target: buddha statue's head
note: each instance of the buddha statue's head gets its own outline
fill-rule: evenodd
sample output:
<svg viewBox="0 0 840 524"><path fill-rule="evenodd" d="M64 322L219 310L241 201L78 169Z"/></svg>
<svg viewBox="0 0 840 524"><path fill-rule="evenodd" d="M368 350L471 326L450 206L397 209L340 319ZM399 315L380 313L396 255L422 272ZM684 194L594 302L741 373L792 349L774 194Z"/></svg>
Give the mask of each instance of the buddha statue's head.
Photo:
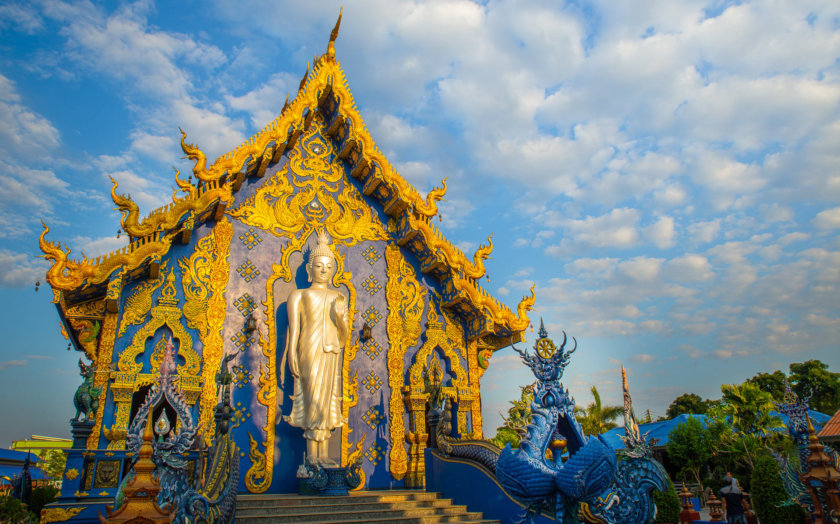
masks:
<svg viewBox="0 0 840 524"><path fill-rule="evenodd" d="M314 283L327 283L331 280L336 268L336 261L333 253L329 246L329 239L323 230L318 232L317 243L315 249L311 251L307 265L308 281Z"/></svg>

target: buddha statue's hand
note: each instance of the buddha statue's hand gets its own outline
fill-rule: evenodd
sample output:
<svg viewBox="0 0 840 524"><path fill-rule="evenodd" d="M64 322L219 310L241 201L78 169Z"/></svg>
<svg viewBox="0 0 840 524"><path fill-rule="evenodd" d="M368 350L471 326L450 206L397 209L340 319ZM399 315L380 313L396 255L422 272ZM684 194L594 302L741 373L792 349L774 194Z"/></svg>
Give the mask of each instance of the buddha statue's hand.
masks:
<svg viewBox="0 0 840 524"><path fill-rule="evenodd" d="M343 295L339 294L333 303L332 314L333 312L333 319L336 324L340 322L344 323L344 320L347 313L347 303L346 299Z"/></svg>

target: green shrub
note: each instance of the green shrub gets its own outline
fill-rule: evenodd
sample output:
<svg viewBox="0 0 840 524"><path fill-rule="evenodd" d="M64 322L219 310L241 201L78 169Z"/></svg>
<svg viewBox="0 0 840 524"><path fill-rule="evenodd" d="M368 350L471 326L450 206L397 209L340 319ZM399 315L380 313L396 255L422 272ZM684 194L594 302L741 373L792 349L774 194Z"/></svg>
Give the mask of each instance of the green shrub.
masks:
<svg viewBox="0 0 840 524"><path fill-rule="evenodd" d="M60 490L52 486L44 486L44 487L33 488L30 500L29 509L34 515L39 516L43 507L55 500Z"/></svg>
<svg viewBox="0 0 840 524"><path fill-rule="evenodd" d="M801 524L806 511L798 505L781 505L789 498L784 489L780 474L780 469L776 460L768 456L763 456L756 459L751 479L752 499L757 517L762 522L772 522L776 524Z"/></svg>
<svg viewBox="0 0 840 524"><path fill-rule="evenodd" d="M653 498L656 505L657 511L655 519L655 523L675 523L679 522L680 503L679 498L674 485L669 478L668 486L664 492L653 490Z"/></svg>
<svg viewBox="0 0 840 524"><path fill-rule="evenodd" d="M35 523L39 520L28 510L26 505L15 499L10 496L0 496L0 522L4 523L25 524Z"/></svg>

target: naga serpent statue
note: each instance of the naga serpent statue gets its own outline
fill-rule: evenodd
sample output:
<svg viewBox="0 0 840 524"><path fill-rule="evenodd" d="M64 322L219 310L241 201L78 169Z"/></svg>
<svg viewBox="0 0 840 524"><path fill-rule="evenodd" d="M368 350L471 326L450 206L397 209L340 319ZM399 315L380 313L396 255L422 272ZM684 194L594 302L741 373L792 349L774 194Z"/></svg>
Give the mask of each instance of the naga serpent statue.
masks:
<svg viewBox="0 0 840 524"><path fill-rule="evenodd" d="M84 382L77 388L73 398L74 405L76 412L71 422L78 422L81 415L84 415L86 422L91 421L99 405L99 399L102 389L101 387L94 387L94 377L96 369L93 364L89 365L85 365L81 358L79 360L80 374L84 378Z"/></svg>
<svg viewBox="0 0 840 524"><path fill-rule="evenodd" d="M556 521L566 524L582 522L620 524L641 524L653 520L656 510L651 491L666 489L668 476L661 465L653 458L646 434L639 434L625 375L624 380L625 451L617 458L614 450L600 436L585 436L574 415L575 403L560 382L564 369L578 344L566 352L566 335L559 347L554 346L542 324L532 354L514 347L537 378L531 407L532 419L517 449L512 449L509 444L502 450L487 441L454 440L451 436L451 415L445 406L441 424L437 426L436 436L440 452L476 462L495 475L504 490L529 509L521 520L526 521L544 511L552 513ZM563 447L570 453L565 463L561 457Z"/></svg>
<svg viewBox="0 0 840 524"><path fill-rule="evenodd" d="M808 415L810 395L800 400L792 390L790 384L786 381L784 398L782 403L775 403L779 412L789 417L787 428L789 433L798 449L799 465L783 456L775 454L776 459L780 467L780 474L784 488L788 495L788 499L781 505L792 505L797 504L806 508L809 514L813 514L817 508L810 491L800 477L811 471L811 465L807 459L809 455L810 433L814 430ZM840 454L830 446L824 445L822 450L831 460L834 468L840 469ZM826 501L821 498L818 502L826 510Z"/></svg>
<svg viewBox="0 0 840 524"><path fill-rule="evenodd" d="M142 443L142 435L150 413L166 403L174 410L178 424L172 424L167 419L166 410L162 410L154 428L158 438L154 439L152 460L156 466L153 474L161 487L156 500L159 507L168 512L173 523L201 522L232 522L235 509L236 489L239 477L239 451L229 434L231 376L226 365L237 355L233 354L223 359L216 381L222 400L216 407L216 425L212 445L195 466L199 478L190 478L187 455L190 451L200 448L204 440L198 433L190 409L177 385L174 345L170 336L166 344L164 357L160 367L160 376L150 389L148 395L130 424L125 446L136 458ZM124 497L125 486L130 483L135 473L133 468L123 480L115 500L114 511L130 501Z"/></svg>

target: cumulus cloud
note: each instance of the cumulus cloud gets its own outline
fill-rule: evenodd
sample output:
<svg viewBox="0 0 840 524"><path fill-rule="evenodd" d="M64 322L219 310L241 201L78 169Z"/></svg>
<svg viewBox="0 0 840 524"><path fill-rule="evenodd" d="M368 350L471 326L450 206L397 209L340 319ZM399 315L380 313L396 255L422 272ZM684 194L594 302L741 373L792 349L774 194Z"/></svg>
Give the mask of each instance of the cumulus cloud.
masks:
<svg viewBox="0 0 840 524"><path fill-rule="evenodd" d="M836 207L834 208L825 210L818 213L814 220L814 224L821 229L825 230L832 229L837 229L840 225L840 207Z"/></svg>
<svg viewBox="0 0 840 524"><path fill-rule="evenodd" d="M5 249L0 249L0 286L7 288L20 288L28 286L33 286L35 282L44 278L48 265L45 261L32 255L15 252Z"/></svg>

